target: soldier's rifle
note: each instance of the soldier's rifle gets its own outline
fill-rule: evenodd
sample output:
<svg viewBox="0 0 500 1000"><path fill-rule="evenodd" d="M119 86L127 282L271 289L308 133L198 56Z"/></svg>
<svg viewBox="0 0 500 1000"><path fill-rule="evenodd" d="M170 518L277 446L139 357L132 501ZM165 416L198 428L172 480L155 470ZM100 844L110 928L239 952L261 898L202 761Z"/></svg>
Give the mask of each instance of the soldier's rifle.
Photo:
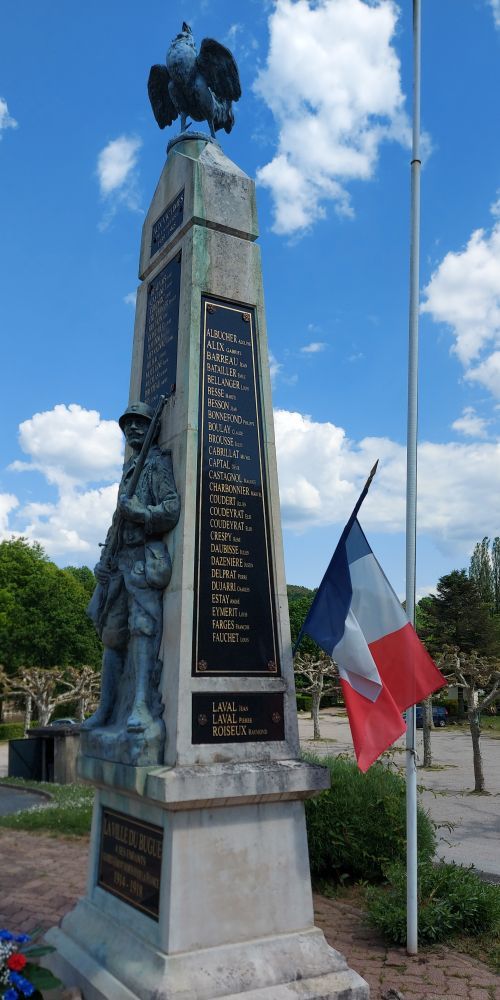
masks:
<svg viewBox="0 0 500 1000"><path fill-rule="evenodd" d="M126 498L131 500L134 495L150 449L155 439L165 402L167 397L163 394L159 399L129 481L124 492ZM120 510L120 496L119 494L117 505L108 534L106 541L103 545L104 550L101 556L100 563L102 569L110 572L115 568L117 551L119 546L120 534L124 518ZM99 580L87 608L87 613L97 626L99 626L106 603L109 581L102 584Z"/></svg>

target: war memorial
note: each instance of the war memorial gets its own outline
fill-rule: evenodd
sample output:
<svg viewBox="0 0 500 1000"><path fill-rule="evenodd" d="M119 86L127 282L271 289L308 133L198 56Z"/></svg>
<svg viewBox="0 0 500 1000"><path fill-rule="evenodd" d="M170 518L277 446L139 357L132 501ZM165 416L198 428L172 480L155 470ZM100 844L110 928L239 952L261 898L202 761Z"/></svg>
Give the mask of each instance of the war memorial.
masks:
<svg viewBox="0 0 500 1000"><path fill-rule="evenodd" d="M293 1000L368 998L368 987L314 925L303 800L328 787L328 771L300 760L294 683L281 536L271 398L254 182L225 156L214 134L233 125L232 103L240 97L239 73L230 51L206 38L197 52L189 26L185 25L168 50L166 65L152 67L148 92L160 128L180 117L181 132L169 141L167 159L143 226L129 401L120 421L127 445L117 508L96 571L98 585L89 611L104 643L101 702L82 732L79 775L96 789L86 895L47 937L56 950L49 962L65 984L79 986L86 1000L213 1000ZM210 135L186 125L186 117L209 125Z"/></svg>

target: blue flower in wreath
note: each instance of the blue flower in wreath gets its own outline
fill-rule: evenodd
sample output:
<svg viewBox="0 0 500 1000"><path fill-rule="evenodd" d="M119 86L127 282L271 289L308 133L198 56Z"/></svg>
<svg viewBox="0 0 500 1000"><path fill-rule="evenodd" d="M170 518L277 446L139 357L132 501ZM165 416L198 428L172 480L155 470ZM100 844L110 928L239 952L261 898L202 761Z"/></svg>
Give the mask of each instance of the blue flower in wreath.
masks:
<svg viewBox="0 0 500 1000"><path fill-rule="evenodd" d="M11 972L9 978L11 984L16 987L17 991L21 992L25 996L31 996L35 991L34 985L18 973L14 972Z"/></svg>

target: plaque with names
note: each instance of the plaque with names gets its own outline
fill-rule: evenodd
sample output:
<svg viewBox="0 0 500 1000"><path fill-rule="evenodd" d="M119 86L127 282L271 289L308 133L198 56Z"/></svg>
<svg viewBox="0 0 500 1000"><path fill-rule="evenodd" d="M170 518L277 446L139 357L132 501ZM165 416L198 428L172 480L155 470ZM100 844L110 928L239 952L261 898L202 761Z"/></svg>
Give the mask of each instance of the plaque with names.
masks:
<svg viewBox="0 0 500 1000"><path fill-rule="evenodd" d="M165 245L176 230L182 225L184 204L184 188L169 204L152 226L150 258L156 253Z"/></svg>
<svg viewBox="0 0 500 1000"><path fill-rule="evenodd" d="M141 382L141 400L155 408L161 395L169 396L175 390L177 357L180 283L181 271L181 254L179 253L152 279L148 286L148 293Z"/></svg>
<svg viewBox="0 0 500 1000"><path fill-rule="evenodd" d="M265 460L254 308L204 297L202 304L200 376L199 439L195 565L195 592L193 662L193 675L276 675L280 673Z"/></svg>
<svg viewBox="0 0 500 1000"><path fill-rule="evenodd" d="M284 728L284 695L278 692L248 693L215 692L210 694L204 693L193 693L192 698L192 744L234 743L272 741L283 741L285 737Z"/></svg>
<svg viewBox="0 0 500 1000"><path fill-rule="evenodd" d="M101 832L98 864L97 885L158 922L159 910L163 829L108 808L103 808L101 816Z"/></svg>

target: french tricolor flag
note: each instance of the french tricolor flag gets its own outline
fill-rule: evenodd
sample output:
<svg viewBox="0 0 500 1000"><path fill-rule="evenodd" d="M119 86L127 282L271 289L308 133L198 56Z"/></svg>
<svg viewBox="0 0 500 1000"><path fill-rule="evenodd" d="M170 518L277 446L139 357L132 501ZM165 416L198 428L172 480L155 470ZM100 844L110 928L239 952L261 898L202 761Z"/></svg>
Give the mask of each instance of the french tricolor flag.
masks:
<svg viewBox="0 0 500 1000"><path fill-rule="evenodd" d="M447 683L421 642L372 551L355 515L367 491L371 477L343 533L302 628L337 663L359 768L364 771L407 730L401 713Z"/></svg>

